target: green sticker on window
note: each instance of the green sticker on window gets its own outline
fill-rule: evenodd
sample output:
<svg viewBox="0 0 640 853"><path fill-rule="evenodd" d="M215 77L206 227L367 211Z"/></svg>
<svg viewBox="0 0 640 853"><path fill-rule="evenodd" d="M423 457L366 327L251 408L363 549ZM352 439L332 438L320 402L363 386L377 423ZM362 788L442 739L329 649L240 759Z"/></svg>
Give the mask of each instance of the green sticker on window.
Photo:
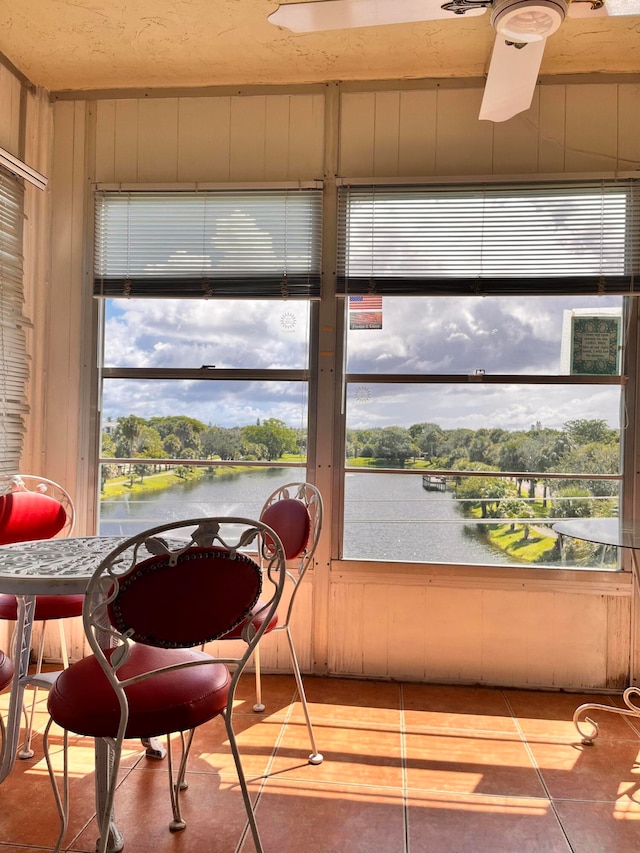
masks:
<svg viewBox="0 0 640 853"><path fill-rule="evenodd" d="M616 375L620 373L620 317L602 317L592 316L590 317L573 317L571 331L571 374Z"/></svg>

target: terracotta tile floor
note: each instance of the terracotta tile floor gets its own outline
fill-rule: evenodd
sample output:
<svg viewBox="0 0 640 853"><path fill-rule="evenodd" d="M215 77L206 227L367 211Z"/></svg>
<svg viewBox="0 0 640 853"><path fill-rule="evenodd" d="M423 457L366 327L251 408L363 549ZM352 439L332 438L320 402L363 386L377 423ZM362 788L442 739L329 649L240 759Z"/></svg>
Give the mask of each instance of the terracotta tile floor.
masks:
<svg viewBox="0 0 640 853"><path fill-rule="evenodd" d="M241 685L235 719L241 752L257 806L257 817L266 853L543 853L602 853L640 849L640 729L617 715L601 715L601 735L592 748L583 746L570 720L575 707L583 701L618 702L617 698L466 687L365 682L307 677L306 683L318 744L325 758L321 766L308 765L309 742L292 677L265 676L265 714L252 713L252 680L248 674ZM178 835L169 833L170 810L164 763L146 758L137 742L127 743L116 806L118 823L126 838L125 851L142 853L252 853L255 848L246 831L245 814L222 722L217 720L197 731L183 800L187 829ZM17 761L11 776L0 788L0 853L52 850L59 827L38 736L33 760ZM93 801L92 742L77 737L71 749L71 819L64 850L93 852L96 838ZM42 728L46 717L42 701L37 724Z"/></svg>

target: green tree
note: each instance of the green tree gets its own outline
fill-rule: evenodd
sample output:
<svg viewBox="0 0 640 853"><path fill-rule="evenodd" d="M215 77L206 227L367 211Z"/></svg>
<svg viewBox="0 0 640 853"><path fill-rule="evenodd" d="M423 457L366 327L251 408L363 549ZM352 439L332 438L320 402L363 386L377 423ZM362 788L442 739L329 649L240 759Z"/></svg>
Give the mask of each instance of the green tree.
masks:
<svg viewBox="0 0 640 853"><path fill-rule="evenodd" d="M145 456L149 458L162 458L166 456L166 452L160 436L155 428L145 425L141 428L134 442L134 455L139 456Z"/></svg>
<svg viewBox="0 0 640 853"><path fill-rule="evenodd" d="M408 429L396 426L390 426L380 430L379 437L374 449L375 454L378 458L395 461L403 463L408 459L416 455L419 450L417 446L412 440L411 435Z"/></svg>
<svg viewBox="0 0 640 853"><path fill-rule="evenodd" d="M283 421L274 418L270 418L263 421L261 425L243 427L243 438L252 443L262 445L267 449L267 460L277 460L286 452L296 452L296 433L294 429L287 427Z"/></svg>
<svg viewBox="0 0 640 853"><path fill-rule="evenodd" d="M468 510L475 508L480 508L482 518L498 518L502 501L509 493L509 484L505 479L494 477L478 477L464 477L456 487L456 499L465 503Z"/></svg>
<svg viewBox="0 0 640 853"><path fill-rule="evenodd" d="M179 438L174 433L170 433L162 439L163 447L168 457L173 458L177 458L182 446Z"/></svg>
<svg viewBox="0 0 640 853"><path fill-rule="evenodd" d="M131 415L119 418L118 419L115 435L116 446L121 449L123 441L125 453L119 453L119 455L133 457L135 452L135 442L146 423L140 416Z"/></svg>
<svg viewBox="0 0 640 853"><path fill-rule="evenodd" d="M211 458L215 456L225 460L234 460L242 457L242 432L239 427L227 428L217 426L213 426L206 429L201 435L201 445L203 453L206 458Z"/></svg>
<svg viewBox="0 0 640 853"><path fill-rule="evenodd" d="M607 443L613 442L618 440L618 430L613 429L608 426L605 420L601 419L575 419L566 422L563 426L569 436L570 440L573 445L583 445L596 442Z"/></svg>
<svg viewBox="0 0 640 853"><path fill-rule="evenodd" d="M438 424L427 422L417 424L410 426L408 430L412 440L428 458L433 458L440 455L440 447L446 437L444 430Z"/></svg>

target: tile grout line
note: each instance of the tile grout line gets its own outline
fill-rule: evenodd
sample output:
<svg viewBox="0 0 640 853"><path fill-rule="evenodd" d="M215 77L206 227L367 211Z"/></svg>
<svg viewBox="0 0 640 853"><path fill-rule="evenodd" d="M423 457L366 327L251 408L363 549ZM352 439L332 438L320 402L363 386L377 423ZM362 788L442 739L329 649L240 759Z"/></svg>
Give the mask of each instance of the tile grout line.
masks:
<svg viewBox="0 0 640 853"><path fill-rule="evenodd" d="M528 739L524 732L517 716L504 690L500 690L501 694L512 717L515 726L544 791L559 827L571 853L577 853L570 840L561 819L553 799L529 744Z"/></svg>
<svg viewBox="0 0 640 853"><path fill-rule="evenodd" d="M288 708L280 727L280 731L271 752L270 756L263 774L252 779L246 779L247 785L252 781L261 780L259 786L255 799L252 804L256 822L259 831L259 827L258 818L256 812L276 757L277 751L284 737L285 730L293 715L293 708L298 692L296 687L289 703ZM245 841L250 835L250 826L247 818L235 849L235 853L240 853Z"/></svg>
<svg viewBox="0 0 640 853"><path fill-rule="evenodd" d="M404 695L403 684L399 683L399 688L400 722L399 726L400 744L402 785L403 832L403 849L404 853L410 853L409 828L409 809L408 786L406 739Z"/></svg>

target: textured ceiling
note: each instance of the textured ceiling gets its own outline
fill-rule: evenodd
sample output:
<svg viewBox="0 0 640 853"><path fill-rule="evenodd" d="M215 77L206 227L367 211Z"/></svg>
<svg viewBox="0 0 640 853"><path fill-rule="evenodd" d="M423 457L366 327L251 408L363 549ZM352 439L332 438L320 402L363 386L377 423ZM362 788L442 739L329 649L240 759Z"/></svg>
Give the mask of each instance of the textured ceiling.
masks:
<svg viewBox="0 0 640 853"><path fill-rule="evenodd" d="M278 7L269 0L0 0L0 51L34 83L53 91L137 87L172 87L293 83L370 79L479 77L487 73L493 36L488 13L480 17L356 29L315 34L295 34L267 23L267 15ZM558 32L548 39L540 75L604 72L613 73L640 73L640 16L616 18L566 19Z"/></svg>

